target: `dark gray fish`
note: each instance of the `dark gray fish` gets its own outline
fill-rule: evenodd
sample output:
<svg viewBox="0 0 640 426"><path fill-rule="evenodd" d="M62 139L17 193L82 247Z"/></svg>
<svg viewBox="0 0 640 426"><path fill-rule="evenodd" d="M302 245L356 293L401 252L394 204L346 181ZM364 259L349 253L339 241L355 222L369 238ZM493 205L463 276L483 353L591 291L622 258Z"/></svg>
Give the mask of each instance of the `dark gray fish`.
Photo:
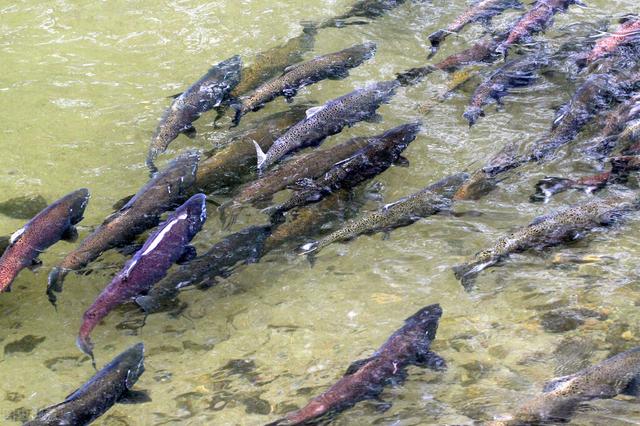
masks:
<svg viewBox="0 0 640 426"><path fill-rule="evenodd" d="M283 418L272 423L267 426L285 426L304 424L327 414L335 414L351 407L363 400L378 398L385 386L394 381L402 381L406 375L406 367L413 365L441 371L447 368L445 360L429 349L435 337L442 312L440 305L434 304L423 308L405 320L404 326L394 332L382 346L369 358L356 361L349 366L344 376L326 391L313 399L304 407L288 414Z"/></svg>
<svg viewBox="0 0 640 426"><path fill-rule="evenodd" d="M0 214L17 219L29 219L33 217L48 206L47 201L40 195L27 195L13 198L0 203Z"/></svg>
<svg viewBox="0 0 640 426"><path fill-rule="evenodd" d="M332 27L339 28L348 25L358 25L367 24L369 21L355 20L351 18L365 18L372 20L380 17L406 2L406 0L358 0L348 11L343 14L336 16L325 21L318 26L318 29Z"/></svg>
<svg viewBox="0 0 640 426"><path fill-rule="evenodd" d="M545 384L542 393L525 403L513 414L501 420L490 422L489 426L502 426L533 425L568 422L582 403L597 399L609 399L622 394L636 397L640 397L640 346L613 356L599 363L567 376L556 378Z"/></svg>
<svg viewBox="0 0 640 426"><path fill-rule="evenodd" d="M38 412L33 420L27 422L23 426L77 426L88 425L103 414L119 401L130 401L145 402L150 400L143 392L131 390L145 370L144 365L144 343L138 343L121 353L99 371L87 382L71 394L62 402L46 408Z"/></svg>
<svg viewBox="0 0 640 426"><path fill-rule="evenodd" d="M195 250L189 243L202 227L206 219L205 194L196 194L173 212L147 239L144 245L130 260L126 262L123 268L100 294L84 314L77 341L78 348L93 358L92 344L90 338L90 333L100 321L108 315L111 310L123 303L150 290L154 284L164 278L168 270L176 261L195 258Z"/></svg>
<svg viewBox="0 0 640 426"><path fill-rule="evenodd" d="M500 67L489 75L487 79L477 87L472 96L468 107L463 115L472 127L480 116L481 118L485 115L483 107L493 99L498 105L502 105L502 98L508 94L511 88L520 87L524 87L532 84L538 77L538 70L549 64L548 56L544 51L539 53L526 55L520 58L508 62Z"/></svg>
<svg viewBox="0 0 640 426"><path fill-rule="evenodd" d="M255 144L258 161L258 170L261 174L272 164L291 151L320 143L327 137L340 132L346 126L350 126L360 121L377 119L376 111L382 104L388 102L395 92L399 84L396 80L375 83L328 102L324 105L307 110L307 118L290 128L284 135L279 138L265 154L257 143Z"/></svg>
<svg viewBox="0 0 640 426"><path fill-rule="evenodd" d="M611 196L601 199L597 199L552 213L535 219L527 226L500 238L493 246L476 254L472 261L454 268L455 277L460 279L463 286L468 289L473 285L477 276L484 270L501 262L511 254L521 252L530 249L541 249L554 246L581 238L588 232L595 228L609 225L626 212L638 208L638 200L630 193L623 196Z"/></svg>
<svg viewBox="0 0 640 426"><path fill-rule="evenodd" d="M522 3L518 0L480 0L472 5L450 24L445 29L441 29L431 34L428 38L431 44L431 51L429 58L435 55L440 45L448 35L459 32L467 25L474 22L481 21L488 26L492 18L500 14L507 9L523 9Z"/></svg>
<svg viewBox="0 0 640 426"><path fill-rule="evenodd" d="M146 163L155 171L154 161L158 154L164 152L170 143L181 133L195 136L195 129L192 124L202 114L220 105L234 87L239 83L242 64L240 56L235 56L212 67L205 75L179 95L175 99L162 118L152 139Z"/></svg>
<svg viewBox="0 0 640 426"><path fill-rule="evenodd" d="M203 283L209 285L218 277L226 277L230 275L238 264L258 262L263 253L264 240L271 234L271 226L251 226L228 236L216 244L207 252L182 265L159 282L145 295L136 297L135 301L144 311L147 315L161 310L175 300L181 290L186 287Z"/></svg>
<svg viewBox="0 0 640 426"><path fill-rule="evenodd" d="M234 198L220 207L221 219L224 224L233 223L238 212L244 205L251 204L264 200L270 200L273 194L302 179L312 179L320 176L328 170L335 164L350 157L370 142L368 137L357 137L324 150L314 150L305 155L298 156L282 164L277 168L268 172L262 177L241 187ZM253 148L251 158L255 161L255 150Z"/></svg>
<svg viewBox="0 0 640 426"><path fill-rule="evenodd" d="M279 96L284 96L289 103L300 89L325 79L342 79L348 77L350 68L354 68L374 56L376 49L375 43L368 42L350 47L341 51L319 56L309 61L287 67L282 75L265 83L247 95L239 99L239 103L232 105L236 110L234 125L238 124L242 116L251 111L256 111L260 109L267 103Z"/></svg>
<svg viewBox="0 0 640 426"><path fill-rule="evenodd" d="M420 122L398 126L370 139L370 143L349 158L336 164L322 176L314 180L307 180L298 183L302 188L295 191L287 201L264 210L265 213L271 216L277 216L296 207L317 202L326 196L341 189L350 189L365 181L378 175L395 163L400 163L407 166L409 161L400 155L416 137L421 127Z"/></svg>
<svg viewBox="0 0 640 426"><path fill-rule="evenodd" d="M586 124L592 120L598 113L607 109L616 101L623 99L631 93L640 81L640 74L626 75L592 74L578 88L569 102L564 105L558 112L548 135L536 143L531 150L530 161L540 161L552 155L557 149L573 140Z"/></svg>
<svg viewBox="0 0 640 426"><path fill-rule="evenodd" d="M90 196L88 190L84 188L73 192L56 201L39 213L23 227L10 236L9 245L0 258L0 292L10 291L10 287L14 279L22 269L40 263L38 256L46 249L60 240L74 241L77 237L77 231L74 225L81 221Z"/></svg>
<svg viewBox="0 0 640 426"><path fill-rule="evenodd" d="M153 178L122 208L108 217L105 221L80 243L78 247L67 255L57 267L53 268L49 276L47 293L51 302L55 304L56 298L54 292L61 292L64 278L69 271L81 269L101 255L106 250L129 243L137 236L158 224L163 213L176 207L186 200L193 184L195 179L199 156L196 152L189 152L178 157L169 164L166 169Z"/></svg>
<svg viewBox="0 0 640 426"><path fill-rule="evenodd" d="M316 241L300 246L299 254L314 254L323 248L335 242L353 239L362 234L370 234L378 232L388 232L396 228L410 225L422 218L429 216L450 208L453 196L459 188L469 177L467 173L459 173L447 177L409 196L387 205L381 209L367 214L349 222L340 229Z"/></svg>

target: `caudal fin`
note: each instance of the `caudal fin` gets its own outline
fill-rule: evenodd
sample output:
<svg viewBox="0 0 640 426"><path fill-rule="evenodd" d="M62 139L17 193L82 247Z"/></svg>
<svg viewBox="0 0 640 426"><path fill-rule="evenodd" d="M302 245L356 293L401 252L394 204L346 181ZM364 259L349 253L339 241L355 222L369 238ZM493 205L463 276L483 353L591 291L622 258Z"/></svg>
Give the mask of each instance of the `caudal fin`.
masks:
<svg viewBox="0 0 640 426"><path fill-rule="evenodd" d="M220 220L222 224L223 229L226 230L230 228L236 222L241 206L233 201L228 202L224 203L218 208L220 215Z"/></svg>
<svg viewBox="0 0 640 426"><path fill-rule="evenodd" d="M477 121L480 117L484 117L485 114L483 110L479 107L473 106L471 106L467 108L467 110L463 113L463 117L468 121L469 125L469 127L472 127Z"/></svg>
<svg viewBox="0 0 640 426"><path fill-rule="evenodd" d="M437 52L442 42L449 34L448 30L441 29L431 34L428 38L431 45L430 52L427 57L428 60L433 57Z"/></svg>
<svg viewBox="0 0 640 426"><path fill-rule="evenodd" d="M535 186L535 193L530 198L530 202L546 202L554 195L565 191L571 188L575 182L570 179L559 177L546 177L539 181Z"/></svg>
<svg viewBox="0 0 640 426"><path fill-rule="evenodd" d="M494 260L490 260L485 262L477 262L469 263L453 267L453 270L456 278L460 280L463 287L468 291L474 286L476 280L479 273L490 266L495 264L497 262Z"/></svg>
<svg viewBox="0 0 640 426"><path fill-rule="evenodd" d="M265 154L259 144L254 140L252 141L256 149L257 161L257 167L259 177L263 173L266 166L267 155Z"/></svg>
<svg viewBox="0 0 640 426"><path fill-rule="evenodd" d="M238 126L242 117L245 113L244 109L242 104L238 102L231 103L231 108L235 111L234 116L232 120L232 124L231 128L236 127Z"/></svg>
<svg viewBox="0 0 640 426"><path fill-rule="evenodd" d="M48 277L48 281L46 293L51 304L56 308L57 297L54 293L60 293L63 289L63 284L65 277L69 271L68 269L60 267L54 267L51 271Z"/></svg>
<svg viewBox="0 0 640 426"><path fill-rule="evenodd" d="M98 369L96 367L95 359L93 351L93 344L90 339L89 335L80 334L76 340L76 345L80 350L91 358L94 369Z"/></svg>

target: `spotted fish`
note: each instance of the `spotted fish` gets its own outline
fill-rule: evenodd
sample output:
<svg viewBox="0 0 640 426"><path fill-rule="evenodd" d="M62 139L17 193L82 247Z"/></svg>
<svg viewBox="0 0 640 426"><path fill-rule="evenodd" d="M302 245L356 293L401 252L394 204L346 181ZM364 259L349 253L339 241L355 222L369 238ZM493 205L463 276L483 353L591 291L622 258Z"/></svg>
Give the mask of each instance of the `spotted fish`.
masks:
<svg viewBox="0 0 640 426"><path fill-rule="evenodd" d="M325 79L342 79L347 77L350 69L358 66L373 56L376 50L375 43L368 42L345 49L341 51L320 56L308 61L287 67L282 75L271 80L258 87L254 91L239 99L238 103L232 105L236 110L234 124L238 124L242 116L251 111L256 111L260 109L267 103L279 96L284 96L289 103L300 89Z"/></svg>
<svg viewBox="0 0 640 426"><path fill-rule="evenodd" d="M60 240L74 241L77 237L77 232L74 225L81 221L90 196L88 189L80 189L69 194L51 204L39 213L23 227L17 231L10 237L8 246L0 259L0 292L10 291L11 285L15 278L22 269L39 263L38 255L46 249Z"/></svg>
<svg viewBox="0 0 640 426"><path fill-rule="evenodd" d="M599 363L586 368L574 374L554 379L547 383L540 394L522 405L514 414L489 423L490 426L506 426L531 425L564 423L569 421L582 403L597 399L609 399L621 394L640 398L640 346L613 356Z"/></svg>
<svg viewBox="0 0 640 426"><path fill-rule="evenodd" d="M220 105L234 87L239 83L242 63L239 56L235 56L214 66L202 77L182 93L177 96L162 118L152 138L147 159L147 163L151 169L155 171L154 161L159 154L165 151L169 144L181 133L194 136L196 131L192 123L199 118L201 114Z"/></svg>
<svg viewBox="0 0 640 426"><path fill-rule="evenodd" d="M637 202L630 194L624 196L610 196L606 198L594 200L555 212L549 215L536 218L527 226L500 238L492 247L477 253L472 261L454 268L455 275L461 282L464 287L468 289L473 285L477 276L484 270L501 262L511 254L531 249L540 249L554 246L581 238L587 232L595 228L608 225L627 211L637 208Z"/></svg>
<svg viewBox="0 0 640 426"><path fill-rule="evenodd" d="M327 137L340 132L346 126L350 126L360 121L377 119L376 111L380 105L389 101L399 85L396 80L375 83L328 102L324 105L307 110L307 118L290 128L283 136L279 138L265 154L257 143L255 144L258 161L258 170L261 175L269 166L291 151L320 143Z"/></svg>
<svg viewBox="0 0 640 426"><path fill-rule="evenodd" d="M130 260L126 262L123 268L100 294L84 314L77 341L78 348L93 358L93 345L90 339L90 334L100 321L108 315L111 310L134 297L149 291L153 285L165 276L170 266L181 259L185 260L195 257L195 249L188 245L191 240L201 229L206 219L205 194L196 194L173 212L148 238L143 246Z"/></svg>
<svg viewBox="0 0 640 426"><path fill-rule="evenodd" d="M350 221L340 229L319 240L300 246L299 254L314 254L323 248L335 242L353 239L362 234L370 234L378 232L388 232L393 229L409 225L425 217L450 208L451 204L451 199L460 186L464 183L469 176L465 173L459 173L447 177L409 196L387 205L381 209L367 214L360 218Z"/></svg>

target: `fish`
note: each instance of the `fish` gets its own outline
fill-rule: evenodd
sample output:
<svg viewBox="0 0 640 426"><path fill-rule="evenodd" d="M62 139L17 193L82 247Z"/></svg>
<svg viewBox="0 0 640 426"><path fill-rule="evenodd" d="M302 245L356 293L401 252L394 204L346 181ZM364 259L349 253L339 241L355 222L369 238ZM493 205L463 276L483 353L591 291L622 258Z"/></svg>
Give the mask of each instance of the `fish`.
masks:
<svg viewBox="0 0 640 426"><path fill-rule="evenodd" d="M236 103L232 105L236 111L233 123L238 125L242 116L251 111L258 111L267 103L279 96L284 96L289 103L300 89L325 79L342 79L348 77L350 68L355 68L374 56L376 49L376 43L368 42L336 52L320 56L308 61L285 68L283 74L265 83L250 93L243 97Z"/></svg>
<svg viewBox="0 0 640 426"><path fill-rule="evenodd" d="M12 198L6 201L0 202L0 213L8 217L16 219L29 219L33 217L48 206L49 203L40 195L26 195Z"/></svg>
<svg viewBox="0 0 640 426"><path fill-rule="evenodd" d="M81 221L90 196L88 189L82 188L66 195L53 203L40 212L21 228L11 235L8 246L0 258L0 292L7 292L11 290L11 284L22 269L42 263L38 258L39 254L60 240L73 241L77 238L77 231L75 225Z"/></svg>
<svg viewBox="0 0 640 426"><path fill-rule="evenodd" d="M624 98L626 91L624 87L630 83L625 76L617 76L610 74L592 74L578 87L569 102L562 106L556 115L549 133L532 146L529 153L530 161L540 161L549 157L559 148L573 140L584 126L589 122L600 112L608 109L615 100ZM630 77L633 81L637 77Z"/></svg>
<svg viewBox="0 0 640 426"><path fill-rule="evenodd" d="M116 402L147 402L151 400L144 391L134 391L133 387L145 370L144 363L144 343L137 343L124 351L107 364L82 386L66 397L64 401L46 408L38 412L33 420L26 422L23 426L50 426L71 425L75 426L88 425L108 411Z"/></svg>
<svg viewBox="0 0 640 426"><path fill-rule="evenodd" d="M349 25L360 25L367 24L369 21L355 20L351 18L365 18L372 20L382 16L392 10L406 2L406 0L357 0L354 4L348 11L343 14L327 19L318 26L319 29L335 27L340 28Z"/></svg>
<svg viewBox="0 0 640 426"><path fill-rule="evenodd" d="M367 214L359 218L350 221L341 228L318 240L302 245L299 250L299 254L312 255L316 254L323 248L335 242L352 239L363 234L372 234L378 232L383 232L387 233L391 230L396 228L410 225L420 219L450 208L452 202L451 199L460 186L470 177L467 173L457 173L446 177L435 183L411 195L389 204L378 210Z"/></svg>
<svg viewBox="0 0 640 426"><path fill-rule="evenodd" d="M640 39L640 18L637 16L632 16L621 19L619 28L615 31L604 36L598 40L590 51L578 56L576 61L577 65L581 68L591 65L595 62L609 55L618 50L621 46L633 43L637 43Z"/></svg>
<svg viewBox="0 0 640 426"><path fill-rule="evenodd" d="M453 268L456 277L466 289L470 289L474 284L477 277L483 270L498 264L511 254L525 251L529 249L541 249L580 239L587 233L595 228L611 225L625 213L637 208L639 202L627 194L623 195L614 195L604 198L600 198L557 211L550 214L536 218L527 226L502 237L491 247L476 254L472 261Z"/></svg>
<svg viewBox="0 0 640 426"><path fill-rule="evenodd" d="M152 138L146 162L153 172L157 171L153 163L160 153L164 152L169 145L181 132L195 137L195 129L192 123L200 117L200 115L220 105L234 87L239 83L242 64L241 58L237 55L213 66L205 75L176 97L162 117Z"/></svg>
<svg viewBox="0 0 640 426"><path fill-rule="evenodd" d="M283 418L269 424L268 426L287 426L303 424L328 414L335 414L351 407L361 401L369 399L377 399L387 384L404 380L406 376L406 368L411 365L443 371L447 368L446 361L430 349L431 344L435 339L439 321L443 312L439 304L434 304L424 307L406 319L403 326L392 334L387 340L371 357L356 361L349 366L343 377L322 394L314 398L303 408L289 413Z"/></svg>
<svg viewBox="0 0 640 426"><path fill-rule="evenodd" d="M557 13L566 11L571 5L575 4L583 7L587 6L580 0L537 0L534 4L531 9L524 13L513 25L510 29L505 39L496 48L496 52L506 57L509 48L513 45L524 41L528 43L534 33L544 32L552 23L553 18Z"/></svg>
<svg viewBox="0 0 640 426"><path fill-rule="evenodd" d="M490 74L476 89L472 96L468 107L462 116L468 121L470 127L476 123L479 117L484 117L485 114L483 108L487 104L493 99L498 105L502 105L502 98L508 94L510 89L516 87L524 87L532 84L538 77L537 71L549 63L547 55L543 52L533 54L529 54L517 59L509 61Z"/></svg>
<svg viewBox="0 0 640 426"><path fill-rule="evenodd" d="M291 151L320 143L327 137L340 132L346 126L350 126L360 121L367 120L374 120L378 118L376 111L382 104L388 102L395 93L399 83L394 80L378 82L356 90L348 94L330 101L323 105L308 110L306 118L289 129L284 135L279 138L265 154L256 142L255 146L258 159L257 166L259 175L263 174L269 166Z"/></svg>
<svg viewBox="0 0 640 426"><path fill-rule="evenodd" d="M368 137L355 137L347 141L324 150L315 150L305 155L295 157L281 165L276 169L270 171L260 178L241 187L234 198L220 207L221 220L225 225L234 223L238 213L243 206L263 200L269 200L277 192L302 179L312 179L322 175L335 164L350 157L370 142ZM251 159L255 162L255 149L252 149Z"/></svg>
<svg viewBox="0 0 640 426"><path fill-rule="evenodd" d="M460 187L455 193L453 197L453 201L470 200L477 200L493 190L499 182L498 175L507 171L518 167L523 163L523 159L518 154L518 143L513 142L507 144L482 167L471 174L469 178Z"/></svg>
<svg viewBox="0 0 640 426"><path fill-rule="evenodd" d="M282 45L271 48L257 54L250 65L244 67L241 72L240 82L232 90L229 97L230 100L236 99L254 90L267 81L284 72L285 68L291 65L302 61L304 53L313 49L318 28L313 22L302 22L303 30L299 36L290 39Z"/></svg>
<svg viewBox="0 0 640 426"><path fill-rule="evenodd" d="M570 421L572 417L582 403L597 399L610 399L622 394L640 398L640 347L636 347L617 354L573 374L553 379L545 384L541 393L525 403L513 414L489 423L490 426L506 426L562 423Z"/></svg>
<svg viewBox="0 0 640 426"><path fill-rule="evenodd" d="M123 268L100 294L89 308L85 311L77 340L77 345L80 350L94 359L93 350L90 334L100 321L108 315L111 310L134 297L147 292L166 275L171 265L180 260L186 261L195 257L195 249L188 244L201 229L206 219L206 196L202 194L196 194L170 214L164 223L160 224L156 230L150 234L143 246L131 259L126 262Z"/></svg>
<svg viewBox="0 0 640 426"><path fill-rule="evenodd" d="M290 244L297 244L309 236L329 233L343 222L348 211L357 210L360 203L353 199L351 192L346 190L340 190L329 195L317 203L299 208L287 216L286 221L277 225L265 241L263 250L265 254Z"/></svg>
<svg viewBox="0 0 640 426"><path fill-rule="evenodd" d="M429 58L435 55L440 45L448 35L460 32L466 26L474 22L480 21L488 26L492 18L509 9L515 9L519 10L523 9L522 3L518 0L480 0L472 5L468 8L450 24L446 28L438 30L427 37L431 45Z"/></svg>
<svg viewBox="0 0 640 426"><path fill-rule="evenodd" d="M485 37L477 42L471 47L460 52L449 56L441 61L433 65L429 64L425 66L421 67L412 68L403 72L396 74L397 81L403 86L411 86L417 84L427 76L435 71L453 72L459 70L463 67L468 65L485 62L494 62L499 57L495 53L495 49L497 48L500 38Z"/></svg>
<svg viewBox="0 0 640 426"><path fill-rule="evenodd" d="M261 226L251 226L228 236L212 246L207 252L182 265L178 265L178 269L173 271L151 288L148 294L136 297L134 302L148 315L161 310L175 300L181 290L187 287L203 283L209 287L216 277L228 277L239 263L255 263L261 258L265 241L271 233L272 226L268 225Z"/></svg>
<svg viewBox="0 0 640 426"><path fill-rule="evenodd" d="M194 193L199 192L209 193L227 191L231 190L252 176L256 163L255 148L252 141L257 141L263 150L268 150L276 139L284 133L286 129L304 118L306 110L310 107L304 105L297 105L287 110L273 114L259 121L256 126L232 136L229 143L219 150L199 162L193 189Z"/></svg>
<svg viewBox="0 0 640 426"><path fill-rule="evenodd" d="M340 189L349 189L353 188L362 182L378 175L394 164L408 165L408 160L400 155L416 137L421 127L421 123L412 123L396 127L370 139L370 143L349 158L336 164L322 176L314 180L306 180L297 184L302 187L295 191L287 201L270 207L262 211L273 218L279 216L293 208L320 201L324 197Z"/></svg>
<svg viewBox="0 0 640 426"><path fill-rule="evenodd" d="M48 278L47 294L51 303L55 305L57 298L55 292L61 292L65 277L70 271L81 269L97 258L106 250L129 243L137 236L158 224L163 213L179 205L187 199L189 189L194 184L199 157L198 152L187 152L174 160L160 173L153 178L129 200L127 204L107 218L104 222L82 241L76 249L67 254L60 264L52 269Z"/></svg>

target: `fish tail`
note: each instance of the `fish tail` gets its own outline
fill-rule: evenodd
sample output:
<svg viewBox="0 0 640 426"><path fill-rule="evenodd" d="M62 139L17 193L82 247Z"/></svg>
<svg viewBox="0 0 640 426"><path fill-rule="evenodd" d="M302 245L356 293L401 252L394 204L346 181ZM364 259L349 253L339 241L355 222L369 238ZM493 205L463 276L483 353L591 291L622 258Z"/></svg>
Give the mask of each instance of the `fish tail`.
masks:
<svg viewBox="0 0 640 426"><path fill-rule="evenodd" d="M303 28L303 33L311 36L315 36L318 32L319 26L316 22L312 21L301 21L300 24Z"/></svg>
<svg viewBox="0 0 640 426"><path fill-rule="evenodd" d="M455 277L460 280L462 285L469 292L474 285L477 277L481 271L494 264L495 264L495 260L491 260L486 262L477 262L467 263L462 265L456 266L453 269Z"/></svg>
<svg viewBox="0 0 640 426"><path fill-rule="evenodd" d="M49 301L55 308L57 299L55 293L60 293L63 289L63 283L65 278L69 271L70 270L62 267L54 267L49 274L46 293Z"/></svg>
<svg viewBox="0 0 640 426"><path fill-rule="evenodd" d="M148 295L142 295L144 296L139 296L134 299L135 303L144 311L145 315L148 315L152 313L157 311L159 306L156 300L152 297Z"/></svg>
<svg viewBox="0 0 640 426"><path fill-rule="evenodd" d="M442 42L449 34L448 30L441 29L433 33L428 36L428 39L431 45L430 52L426 59L431 59L437 52Z"/></svg>
<svg viewBox="0 0 640 426"><path fill-rule="evenodd" d="M263 173L266 166L267 156L263 151L258 143L254 140L252 141L256 149L257 161L257 167L259 177Z"/></svg>
<svg viewBox="0 0 640 426"><path fill-rule="evenodd" d="M414 85L420 82L424 77L433 72L436 68L430 65L419 68L413 68L401 73L397 73L396 77L399 83L403 86L407 86Z"/></svg>
<svg viewBox="0 0 640 426"><path fill-rule="evenodd" d="M245 112L242 103L238 102L234 102L230 104L230 107L235 111L234 116L232 120L232 124L231 128L237 127L239 124L241 119Z"/></svg>
<svg viewBox="0 0 640 426"><path fill-rule="evenodd" d="M150 171L150 175L153 177L154 174L158 172L158 168L155 166L154 162L159 152L156 147L150 147L148 155L145 161L146 166L148 167Z"/></svg>
<svg viewBox="0 0 640 426"><path fill-rule="evenodd" d="M241 206L233 201L228 202L224 203L218 208L220 215L220 220L224 230L229 229L236 221L240 207Z"/></svg>
<svg viewBox="0 0 640 426"><path fill-rule="evenodd" d="M93 367L96 368L95 358L93 351L93 345L87 331L86 333L81 330L81 331L76 340L76 345L80 350L91 358Z"/></svg>
<svg viewBox="0 0 640 426"><path fill-rule="evenodd" d="M477 122L478 118L483 117L484 117L485 114L481 107L473 106L471 106L467 108L467 110L463 113L463 117L469 122L469 127L471 127Z"/></svg>
<svg viewBox="0 0 640 426"><path fill-rule="evenodd" d="M571 188L575 183L573 180L560 177L546 177L539 181L535 186L535 193L529 198L533 202L546 202L554 195L567 190Z"/></svg>

